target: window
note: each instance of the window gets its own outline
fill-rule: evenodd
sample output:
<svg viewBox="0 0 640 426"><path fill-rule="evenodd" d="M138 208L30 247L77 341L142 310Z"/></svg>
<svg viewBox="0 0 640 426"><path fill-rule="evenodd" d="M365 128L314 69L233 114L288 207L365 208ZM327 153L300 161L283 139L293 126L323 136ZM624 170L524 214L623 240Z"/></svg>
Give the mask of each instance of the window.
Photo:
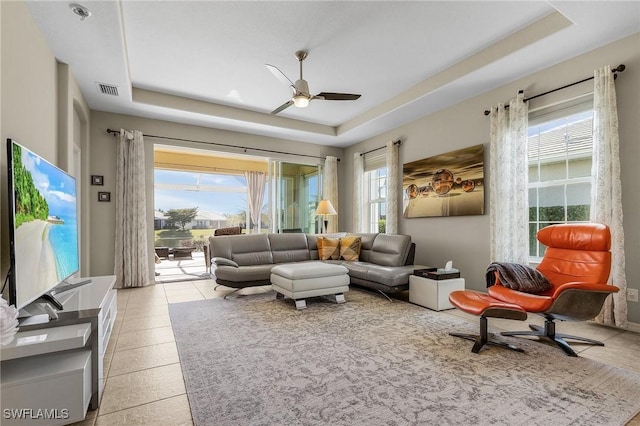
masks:
<svg viewBox="0 0 640 426"><path fill-rule="evenodd" d="M156 168L154 173L155 193L155 210L164 209L162 210L198 207L199 213L213 212L219 215L226 215L228 219L235 215L244 218L247 210L246 193L246 180L243 175L219 174L186 171L166 170ZM193 227L202 227L210 218L199 216L193 222ZM233 224L244 224L236 219ZM232 224L222 224L224 226Z"/></svg>
<svg viewBox="0 0 640 426"><path fill-rule="evenodd" d="M275 232L289 232L293 230L314 233L318 232L318 218L315 213L317 207L321 181L320 176L320 167L316 165L290 163L278 160L272 160L272 166L273 174L277 183L274 187L273 200L275 200L274 219Z"/></svg>
<svg viewBox="0 0 640 426"><path fill-rule="evenodd" d="M367 210L364 213L368 216L368 221L366 225L368 232L377 232L384 233L386 229L386 204L387 178L386 157L383 155L365 159L365 174L364 179L365 191L364 198Z"/></svg>
<svg viewBox="0 0 640 426"><path fill-rule="evenodd" d="M592 103L584 103L568 110L559 111L543 116L531 117L528 136L529 192L529 253L532 258L539 258L543 256L545 247L538 243L536 237L537 231L552 224L589 221L590 209L592 146L593 146L592 131L593 116Z"/></svg>
<svg viewBox="0 0 640 426"><path fill-rule="evenodd" d="M168 170L155 167L154 172L154 230L156 247L173 247L192 246L201 247L214 229L237 225L246 226L247 210L246 180L244 176L239 174L228 174L197 172L186 170ZM173 209L191 209L197 207L197 215L190 222L182 224L172 222L166 212Z"/></svg>

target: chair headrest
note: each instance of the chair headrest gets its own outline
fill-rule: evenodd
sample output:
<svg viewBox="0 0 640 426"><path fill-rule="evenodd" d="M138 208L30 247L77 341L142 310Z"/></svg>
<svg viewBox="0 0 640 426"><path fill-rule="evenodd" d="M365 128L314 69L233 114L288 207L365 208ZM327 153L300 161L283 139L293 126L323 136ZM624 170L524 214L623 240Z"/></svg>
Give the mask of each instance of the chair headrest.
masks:
<svg viewBox="0 0 640 426"><path fill-rule="evenodd" d="M574 224L560 224L548 226L538 231L537 236L538 241L548 247L577 250L606 251L610 250L611 244L611 237L609 227L605 225L597 223L576 223Z"/></svg>

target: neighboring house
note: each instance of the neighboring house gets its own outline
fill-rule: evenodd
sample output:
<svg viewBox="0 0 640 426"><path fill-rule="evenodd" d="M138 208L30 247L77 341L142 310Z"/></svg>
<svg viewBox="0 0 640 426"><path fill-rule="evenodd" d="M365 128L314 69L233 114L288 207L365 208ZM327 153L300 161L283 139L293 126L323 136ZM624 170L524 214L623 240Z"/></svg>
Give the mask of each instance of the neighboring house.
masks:
<svg viewBox="0 0 640 426"><path fill-rule="evenodd" d="M224 216L207 210L201 210L203 211L198 211L198 215L196 217L191 223L186 226L187 229L214 229L226 227L228 223L228 219Z"/></svg>
<svg viewBox="0 0 640 426"><path fill-rule="evenodd" d="M166 215L162 212L155 210L154 213L154 230L157 230L164 229L166 226L167 219Z"/></svg>
<svg viewBox="0 0 640 426"><path fill-rule="evenodd" d="M226 227L228 223L228 219L224 216L207 210L198 211L198 214L194 220L186 225L184 229L214 229ZM163 212L155 210L154 213L154 229L156 230L170 228L174 228L167 216Z"/></svg>

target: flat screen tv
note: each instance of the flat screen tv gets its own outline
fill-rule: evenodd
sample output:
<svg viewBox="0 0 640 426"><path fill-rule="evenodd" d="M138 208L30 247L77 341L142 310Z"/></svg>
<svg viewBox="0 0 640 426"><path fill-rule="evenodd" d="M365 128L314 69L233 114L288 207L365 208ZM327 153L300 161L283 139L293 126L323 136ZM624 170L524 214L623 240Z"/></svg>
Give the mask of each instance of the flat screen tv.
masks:
<svg viewBox="0 0 640 426"><path fill-rule="evenodd" d="M7 147L9 197L10 212L9 217L10 247L9 302L19 310L46 294L63 281L77 272L79 267L76 184L76 179L28 149L8 138Z"/></svg>

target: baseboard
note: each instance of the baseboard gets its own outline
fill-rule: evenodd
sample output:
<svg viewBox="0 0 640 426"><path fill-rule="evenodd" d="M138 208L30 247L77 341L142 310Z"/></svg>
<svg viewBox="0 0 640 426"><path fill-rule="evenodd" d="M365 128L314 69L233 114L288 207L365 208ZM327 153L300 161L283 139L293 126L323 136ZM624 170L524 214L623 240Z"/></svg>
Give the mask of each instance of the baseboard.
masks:
<svg viewBox="0 0 640 426"><path fill-rule="evenodd" d="M635 332L640 333L640 323L629 322L628 325L627 330Z"/></svg>
<svg viewBox="0 0 640 426"><path fill-rule="evenodd" d="M593 321L595 320L590 320L589 323L595 324L599 325L616 329L622 331L630 331L638 333L640 333L640 323L630 322L628 322L628 324L626 328L624 328L609 324L604 324Z"/></svg>

